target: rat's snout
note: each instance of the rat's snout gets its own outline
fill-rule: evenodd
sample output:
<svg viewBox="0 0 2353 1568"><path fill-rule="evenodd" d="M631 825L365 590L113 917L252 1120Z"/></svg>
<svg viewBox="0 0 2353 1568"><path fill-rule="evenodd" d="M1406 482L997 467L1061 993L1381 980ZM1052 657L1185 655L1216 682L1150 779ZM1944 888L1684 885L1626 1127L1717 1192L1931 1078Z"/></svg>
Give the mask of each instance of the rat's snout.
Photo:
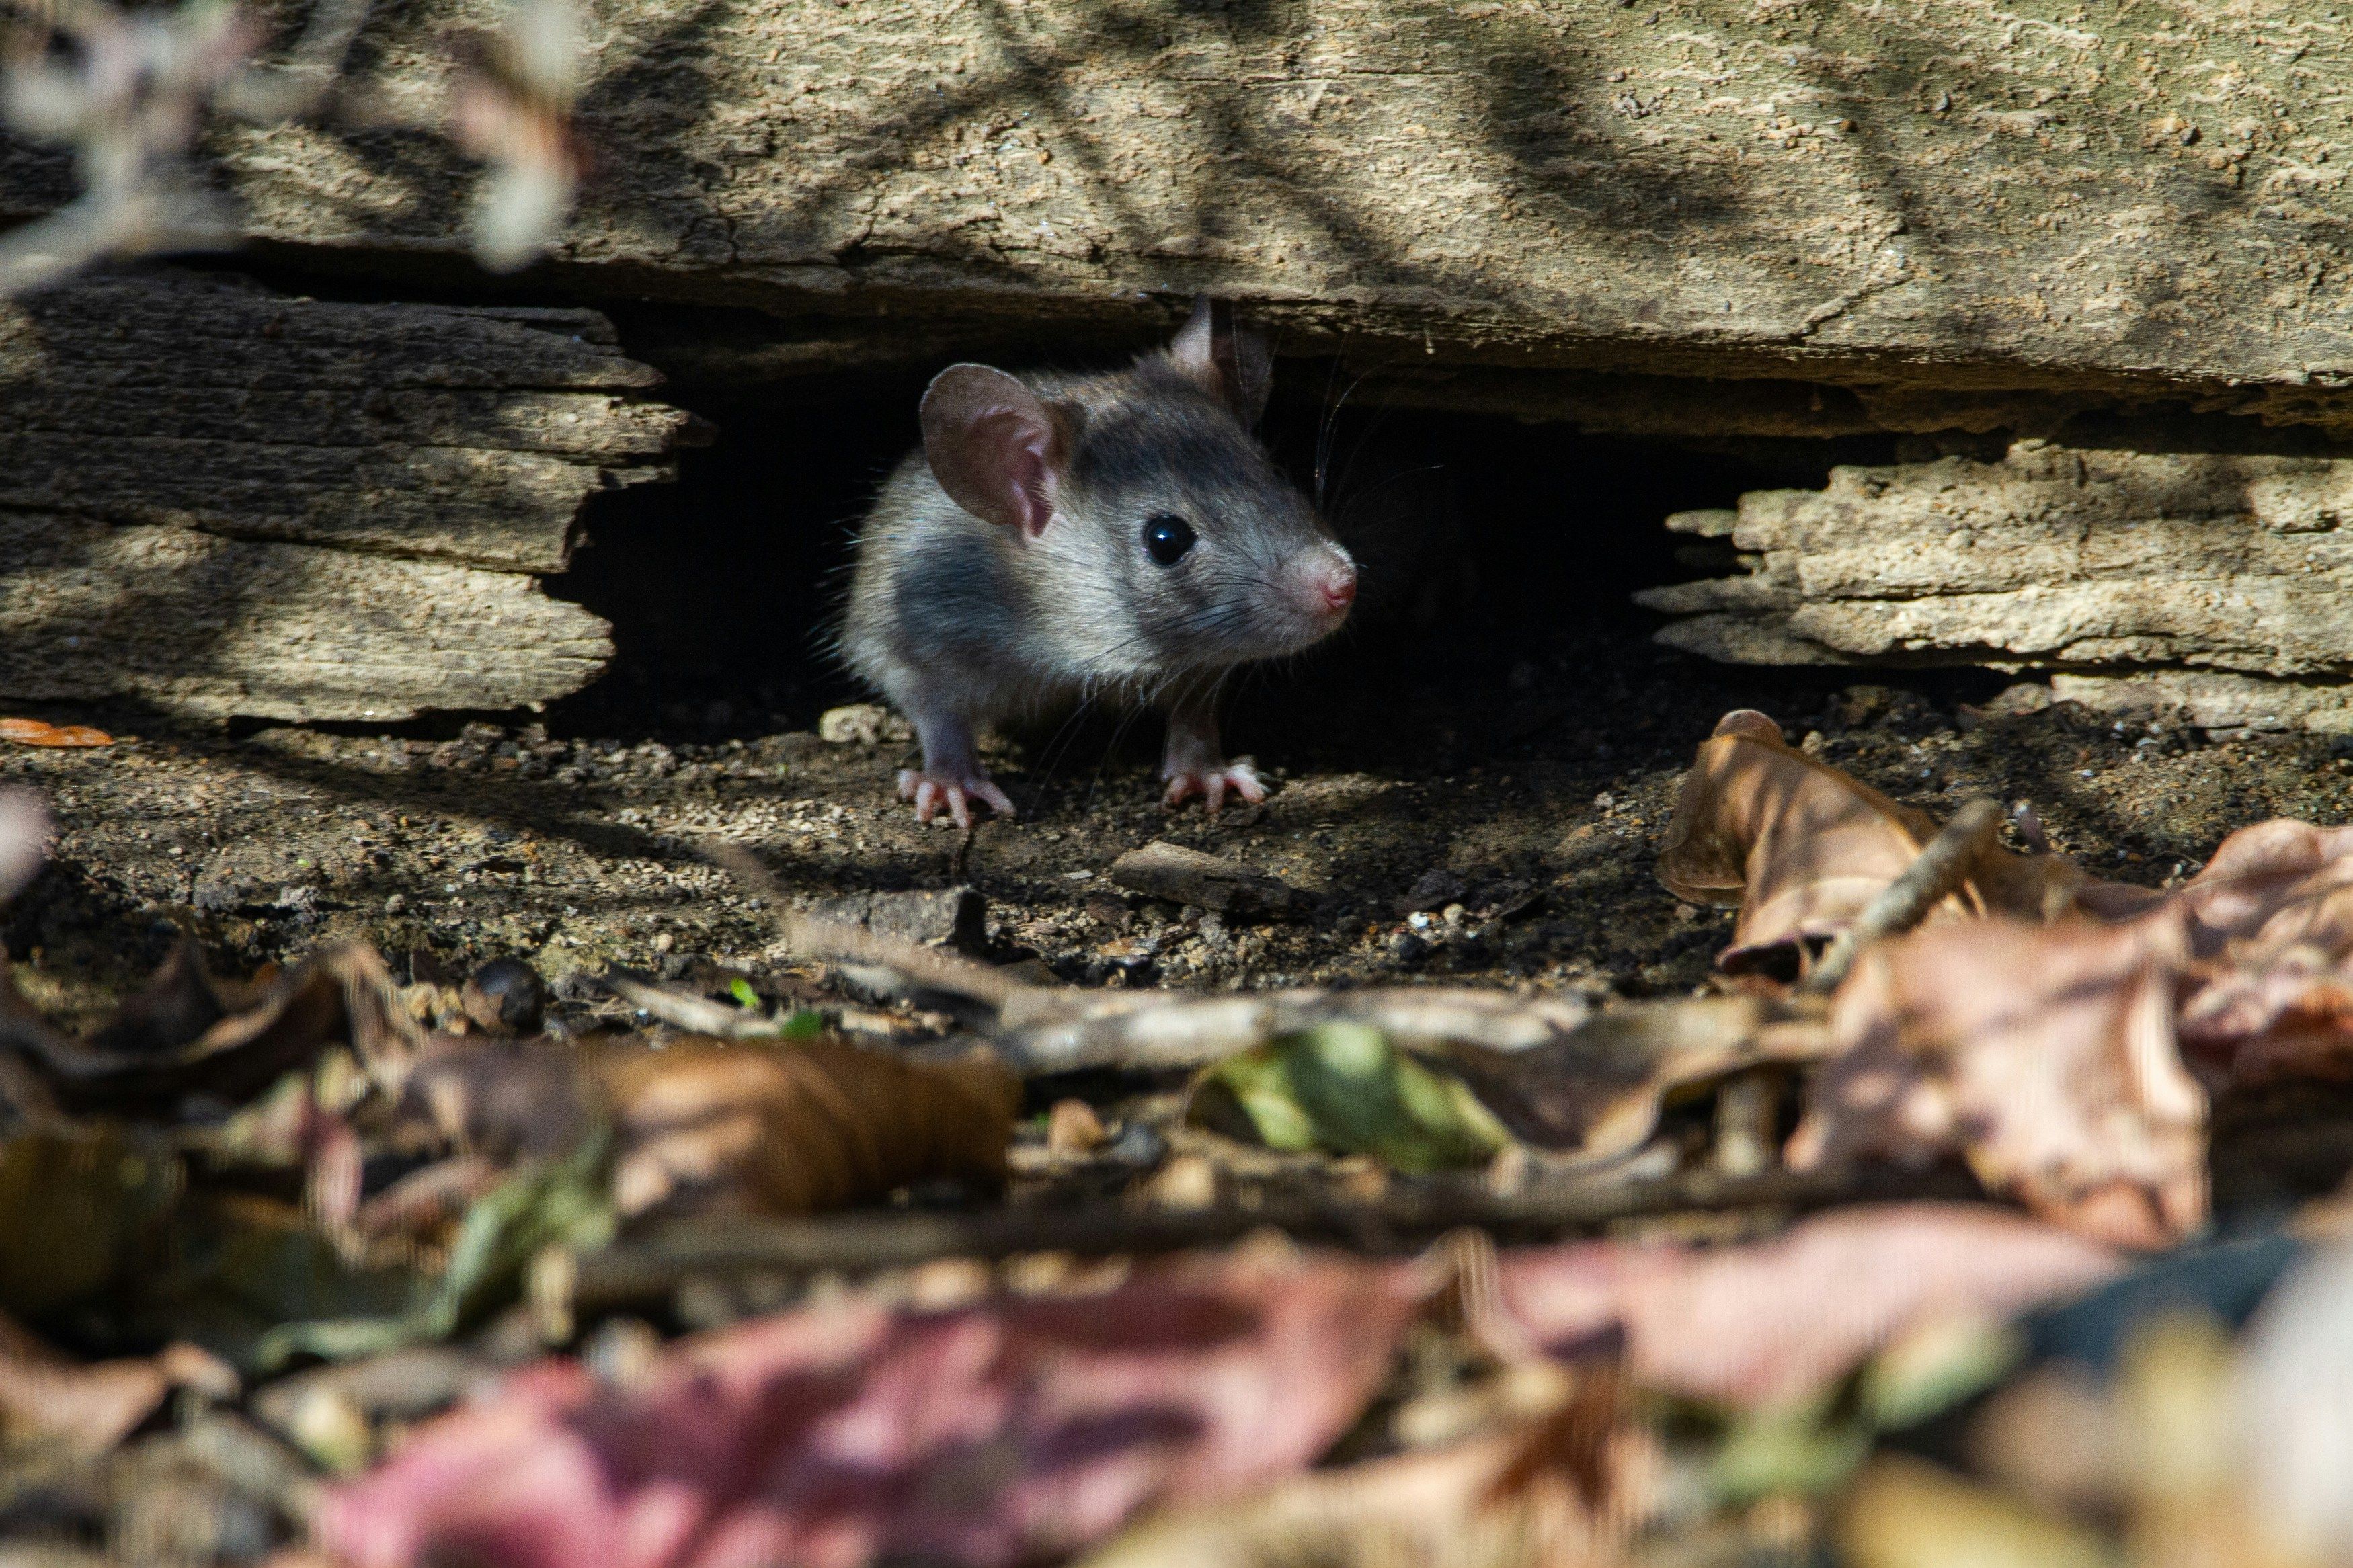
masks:
<svg viewBox="0 0 2353 1568"><path fill-rule="evenodd" d="M1298 563L1297 574L1302 595L1309 613L1335 622L1348 612L1358 590L1356 565L1344 550L1328 545L1304 554Z"/></svg>

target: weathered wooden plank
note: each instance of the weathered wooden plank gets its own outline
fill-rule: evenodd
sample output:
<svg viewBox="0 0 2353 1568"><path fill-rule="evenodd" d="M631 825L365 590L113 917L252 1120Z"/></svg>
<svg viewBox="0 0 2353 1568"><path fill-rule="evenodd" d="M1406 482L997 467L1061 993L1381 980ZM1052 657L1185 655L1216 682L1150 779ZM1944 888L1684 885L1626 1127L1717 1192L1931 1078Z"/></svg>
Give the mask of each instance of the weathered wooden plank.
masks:
<svg viewBox="0 0 2353 1568"><path fill-rule="evenodd" d="M2341 188L2353 164L2353 133L2335 100L2353 61L2353 21L2287 0L2087 7L2070 0L1987 6L1927 0L1844 5L1746 0L1332 0L1131 5L1103 0L586 0L591 51L582 122L600 163L551 276L569 285L807 313L1024 323L1057 334L1142 332L1197 288L1258 301L1285 325L1292 349L1349 344L1370 357L1954 387L2192 386L2295 418L2334 407L2353 370ZM437 138L348 124L217 130L211 142L261 237L387 276L456 266L475 168ZM417 123L439 123L448 102L448 28L492 22L498 0L385 0L363 39L364 94ZM43 211L67 189L55 153L16 148L0 159L0 211Z"/></svg>
<svg viewBox="0 0 2353 1568"><path fill-rule="evenodd" d="M0 307L0 696L15 699L135 697L184 714L391 721L430 708L506 708L570 693L597 674L612 653L606 623L578 606L547 598L533 574L565 568L582 502L595 490L669 474L672 448L698 432L691 416L644 396L659 376L620 353L611 324L593 310L344 303L294 298L231 275L161 268L89 279Z"/></svg>
<svg viewBox="0 0 2353 1568"><path fill-rule="evenodd" d="M660 377L620 353L609 324L594 311L345 303L289 297L233 276L163 268L90 279L0 308L0 506L68 511L123 522L172 524L247 536L293 539L522 571L561 571L569 560L575 520L586 496L612 485L666 475L669 453L695 429L691 416L641 396Z"/></svg>
<svg viewBox="0 0 2353 1568"><path fill-rule="evenodd" d="M1742 497L1736 521L1718 513L1684 514L1671 523L1687 531L1729 535L1751 563L1747 574L1648 591L1640 601L1684 618L1662 630L1662 641L1739 663L1989 662L2057 668L2172 667L2235 673L2237 679L2201 683L2204 702L2263 706L2254 677L2343 679L2353 667L2353 454L2163 449L2162 432L2144 429L2116 447L2021 439L1993 461L1961 456L1883 468L1838 468L1824 491L1760 491Z"/></svg>
<svg viewBox="0 0 2353 1568"><path fill-rule="evenodd" d="M427 708L502 708L567 694L596 676L613 652L605 623L580 606L546 598L531 576L453 564L362 555L304 544L234 540L179 528L119 525L52 514L0 512L0 693L25 700L135 696L180 713L308 720L401 720Z"/></svg>

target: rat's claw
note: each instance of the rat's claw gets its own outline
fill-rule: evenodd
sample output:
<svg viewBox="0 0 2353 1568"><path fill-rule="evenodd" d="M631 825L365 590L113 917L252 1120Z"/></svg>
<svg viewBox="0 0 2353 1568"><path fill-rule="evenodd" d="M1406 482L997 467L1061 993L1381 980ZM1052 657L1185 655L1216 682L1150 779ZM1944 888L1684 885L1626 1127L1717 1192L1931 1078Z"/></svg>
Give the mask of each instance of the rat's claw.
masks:
<svg viewBox="0 0 2353 1568"><path fill-rule="evenodd" d="M947 777L914 769L903 769L897 774L900 797L913 801L918 822L928 826L943 803L958 828L969 828L972 822L970 801L976 798L1008 818L1018 815L1008 795L985 774L969 777Z"/></svg>
<svg viewBox="0 0 2353 1568"><path fill-rule="evenodd" d="M1221 811L1229 788L1243 800L1253 805L1263 802L1267 793L1247 756L1223 764L1198 769L1187 768L1170 773L1163 806L1175 807L1195 793L1203 795L1207 810L1213 816Z"/></svg>

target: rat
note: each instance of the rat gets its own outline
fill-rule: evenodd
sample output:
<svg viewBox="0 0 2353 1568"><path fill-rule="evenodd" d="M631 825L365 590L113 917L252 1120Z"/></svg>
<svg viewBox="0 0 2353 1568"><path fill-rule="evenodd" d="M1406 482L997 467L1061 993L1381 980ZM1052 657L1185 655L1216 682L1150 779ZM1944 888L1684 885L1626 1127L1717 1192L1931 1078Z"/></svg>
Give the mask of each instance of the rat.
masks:
<svg viewBox="0 0 2353 1568"><path fill-rule="evenodd" d="M1271 356L1262 335L1238 320L1230 304L1203 298L1169 344L1115 372L1011 374L978 363L953 364L931 382L920 406L923 444L887 479L862 527L839 647L851 668L891 700L916 728L923 765L899 773L899 791L927 824L943 803L958 826L968 826L974 799L1011 816L1014 805L977 760L975 729L1083 698L1161 706L1167 713L1164 804L1173 806L1198 794L1214 814L1230 792L1254 804L1266 796L1250 758L1223 755L1214 700L1223 679L1241 664L1300 652L1341 626L1357 593L1356 563L1251 434L1270 390Z"/></svg>

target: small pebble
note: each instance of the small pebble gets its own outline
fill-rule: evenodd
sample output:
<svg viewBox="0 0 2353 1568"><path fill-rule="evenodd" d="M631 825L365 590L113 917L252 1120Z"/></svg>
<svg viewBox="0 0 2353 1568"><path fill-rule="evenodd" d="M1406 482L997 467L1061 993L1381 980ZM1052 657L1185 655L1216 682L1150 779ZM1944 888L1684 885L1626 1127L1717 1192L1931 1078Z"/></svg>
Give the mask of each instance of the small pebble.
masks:
<svg viewBox="0 0 2353 1568"><path fill-rule="evenodd" d="M1079 1153L1090 1152L1103 1145L1107 1140L1108 1134L1099 1116L1086 1101L1073 1098L1065 1098L1056 1102L1050 1111L1047 1131L1048 1148L1059 1152Z"/></svg>
<svg viewBox="0 0 2353 1568"><path fill-rule="evenodd" d="M1146 1194L1156 1206L1175 1210L1200 1210L1214 1206L1218 1197L1217 1170L1205 1156L1196 1153L1186 1153L1170 1160L1146 1184Z"/></svg>
<svg viewBox="0 0 2353 1568"><path fill-rule="evenodd" d="M460 992L460 1007L469 1019L489 1032L529 1036L540 1032L549 994L545 982L529 963L511 956L493 960L482 965L468 979Z"/></svg>

